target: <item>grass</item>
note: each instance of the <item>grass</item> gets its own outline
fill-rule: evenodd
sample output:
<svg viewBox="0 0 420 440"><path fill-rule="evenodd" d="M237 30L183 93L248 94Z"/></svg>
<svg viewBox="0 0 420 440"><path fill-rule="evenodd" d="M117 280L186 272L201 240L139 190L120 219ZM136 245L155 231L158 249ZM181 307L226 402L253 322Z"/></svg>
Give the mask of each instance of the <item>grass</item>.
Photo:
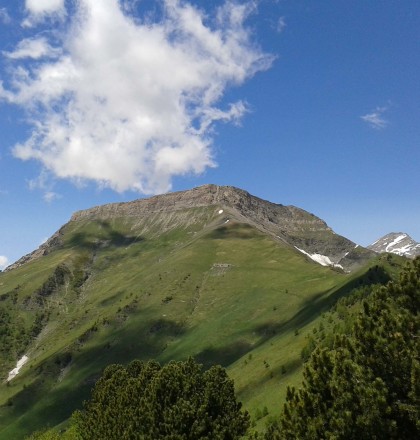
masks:
<svg viewBox="0 0 420 440"><path fill-rule="evenodd" d="M220 364L226 367L236 386L239 397L254 418L266 406L270 415L280 412L287 384L298 384L301 379L302 363L300 353L306 342L306 336L335 299L346 294L352 285L360 282L366 270L352 275L343 274L310 262L300 253L252 227L236 221L232 215L226 224L227 209L221 218L214 207L179 211L167 215L156 213L140 218L71 222L64 228L63 245L48 255L10 272L0 274L0 296L19 285L18 300L12 311L30 324L37 310L29 300L60 263L70 269L71 277L46 299L43 305L49 312L49 319L40 334L27 348L30 361L8 386L3 382L0 389L0 439L19 438L38 428L62 424L88 395L91 388L105 366L111 363L126 363L135 358L146 359L154 358L162 362L193 356L205 365ZM7 364L0 373L5 378L11 366Z"/></svg>

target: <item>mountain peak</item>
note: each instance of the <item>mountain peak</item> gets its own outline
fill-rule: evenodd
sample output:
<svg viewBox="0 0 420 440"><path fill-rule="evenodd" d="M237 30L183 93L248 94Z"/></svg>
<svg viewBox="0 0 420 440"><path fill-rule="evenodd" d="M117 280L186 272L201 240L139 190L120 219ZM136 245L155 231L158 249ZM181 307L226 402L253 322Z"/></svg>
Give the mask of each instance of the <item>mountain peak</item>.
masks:
<svg viewBox="0 0 420 440"><path fill-rule="evenodd" d="M351 241L335 233L323 220L304 210L291 205L287 206L270 202L252 195L246 191L232 186L222 186L207 184L190 190L174 192L128 202L107 204L74 213L68 225L83 222L108 222L115 219L122 219L143 225L142 233L152 229L161 233L179 227L184 228L194 223L216 228L229 221L247 224L270 236L284 245L289 246L319 264L350 271L374 256L374 252L358 246ZM57 233L36 251L9 267L8 270L44 255L61 246L61 236L67 225L64 225ZM201 216L204 209L209 213L205 219Z"/></svg>
<svg viewBox="0 0 420 440"><path fill-rule="evenodd" d="M400 232L392 232L382 237L367 247L369 249L375 252L379 253L383 253L387 252L396 254L401 256L405 256L409 258L413 258L420 255L420 243L418 243L413 239L406 233Z"/></svg>

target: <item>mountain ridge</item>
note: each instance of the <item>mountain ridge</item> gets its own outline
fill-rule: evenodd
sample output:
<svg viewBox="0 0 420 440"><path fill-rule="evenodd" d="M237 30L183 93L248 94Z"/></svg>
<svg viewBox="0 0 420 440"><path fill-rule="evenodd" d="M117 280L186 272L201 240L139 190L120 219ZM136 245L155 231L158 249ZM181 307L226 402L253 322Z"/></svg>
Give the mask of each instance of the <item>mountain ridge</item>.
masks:
<svg viewBox="0 0 420 440"><path fill-rule="evenodd" d="M314 262L326 266L330 266L347 271L352 271L375 255L372 251L359 246L350 240L337 234L329 227L325 221L302 209L291 205L276 204L252 195L247 191L231 186L218 186L211 183L188 190L169 193L132 201L106 204L75 212L71 217L69 223L91 220L107 220L124 217L143 217L158 214L170 214L193 208L213 206L223 212L227 211L231 218L251 225L301 252ZM53 249L60 246L62 231L65 225L36 250L20 259L5 269L7 271L14 269L32 260L46 255ZM231 219L226 217L227 222Z"/></svg>

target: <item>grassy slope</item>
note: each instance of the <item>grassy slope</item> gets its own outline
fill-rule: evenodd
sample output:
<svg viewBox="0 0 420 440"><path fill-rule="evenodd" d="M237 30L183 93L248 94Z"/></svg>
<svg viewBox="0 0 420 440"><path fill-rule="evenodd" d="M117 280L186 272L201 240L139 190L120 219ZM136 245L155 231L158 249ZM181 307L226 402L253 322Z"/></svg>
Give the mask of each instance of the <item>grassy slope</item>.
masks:
<svg viewBox="0 0 420 440"><path fill-rule="evenodd" d="M305 336L334 296L342 294L345 285L362 274L344 275L310 262L302 255L245 224L225 221L230 215L218 216L214 208L201 208L164 219L156 215L152 222L130 219L118 219L111 222L71 222L66 228L63 248L9 273L0 274L0 295L11 290L19 283L19 299L15 308L29 323L36 310L28 308L24 302L45 280L60 262L65 262L74 274L83 272L84 285L77 291L73 279L45 300L43 307L49 309L50 315L47 325L27 350L30 360L9 386L0 385L0 439L22 438L24 434L47 424L54 426L66 419L88 394L99 373L109 363L124 363L134 358L155 358L163 362L194 356L206 365L220 363L226 367L235 381L239 396L252 415L265 405L274 414L281 407L287 384L297 384L301 378L300 352L305 343Z"/></svg>

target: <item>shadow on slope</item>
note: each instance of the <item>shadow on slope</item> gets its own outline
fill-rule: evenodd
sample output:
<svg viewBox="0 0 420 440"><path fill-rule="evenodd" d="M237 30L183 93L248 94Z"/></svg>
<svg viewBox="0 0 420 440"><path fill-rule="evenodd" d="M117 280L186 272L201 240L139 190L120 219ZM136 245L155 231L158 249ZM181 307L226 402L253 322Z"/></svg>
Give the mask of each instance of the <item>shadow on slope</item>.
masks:
<svg viewBox="0 0 420 440"><path fill-rule="evenodd" d="M205 349L195 356L195 358L199 363L203 364L206 369L211 367L212 365L219 364L225 368L252 350L255 346L247 342L243 341L236 341L232 343L223 347L218 348L210 347Z"/></svg>
<svg viewBox="0 0 420 440"><path fill-rule="evenodd" d="M109 222L97 220L93 222L89 225L91 229L96 227L95 231L91 231L75 232L68 242L68 246L73 247L78 247L90 250L94 248L106 246L115 247L125 247L134 243L144 241L143 237L132 235L126 235L114 229Z"/></svg>
<svg viewBox="0 0 420 440"><path fill-rule="evenodd" d="M206 238L211 239L249 239L261 237L251 225L244 223L231 222L231 223L218 227L208 234Z"/></svg>

